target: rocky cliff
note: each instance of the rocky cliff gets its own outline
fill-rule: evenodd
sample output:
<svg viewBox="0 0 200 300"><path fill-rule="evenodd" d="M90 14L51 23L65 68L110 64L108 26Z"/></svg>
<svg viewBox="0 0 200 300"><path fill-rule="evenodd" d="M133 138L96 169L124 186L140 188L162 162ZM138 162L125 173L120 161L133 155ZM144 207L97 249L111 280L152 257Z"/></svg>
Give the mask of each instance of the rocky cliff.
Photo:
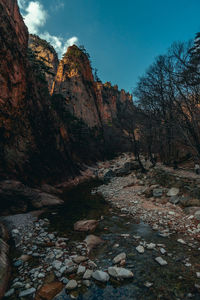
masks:
<svg viewBox="0 0 200 300"><path fill-rule="evenodd" d="M46 79L48 83L49 92L51 92L52 86L56 75L59 62L57 53L54 49L49 43L44 40L40 39L38 36L34 35L29 35L29 47L33 52L37 60L38 59L41 63L41 67L43 67L43 70L45 74Z"/></svg>
<svg viewBox="0 0 200 300"><path fill-rule="evenodd" d="M41 70L40 64L36 61L34 55L28 51L28 31L19 12L16 0L9 1L0 0L0 58L1 62L0 67L0 81L1 85L0 94L0 139L1 143L0 152L0 179L17 178L24 181L37 182L59 178L59 176L68 176L72 174L76 168L71 158L70 149L68 142L68 137L51 105L45 74Z"/></svg>
<svg viewBox="0 0 200 300"><path fill-rule="evenodd" d="M60 63L53 47L36 36L30 36L28 49L28 31L19 12L16 0L8 1L0 0L0 28L1 32L0 39L0 57L1 61L0 70L0 80L1 84L0 95L0 179L14 178L28 183L53 182L76 175L84 164L88 164L118 152L126 151L131 149L130 139L127 130L129 121L126 117L126 112L131 110L133 106L131 96L123 91L118 91L118 87L113 87L109 84L103 84L99 82L95 82L90 63L89 56L85 50L76 46L69 47Z"/></svg>

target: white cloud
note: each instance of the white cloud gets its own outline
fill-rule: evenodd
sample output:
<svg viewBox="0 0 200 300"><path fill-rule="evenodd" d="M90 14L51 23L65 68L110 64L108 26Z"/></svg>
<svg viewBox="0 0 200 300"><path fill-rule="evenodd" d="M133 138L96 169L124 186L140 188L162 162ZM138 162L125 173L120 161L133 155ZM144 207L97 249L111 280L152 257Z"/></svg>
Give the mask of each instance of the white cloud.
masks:
<svg viewBox="0 0 200 300"><path fill-rule="evenodd" d="M52 35L47 32L40 34L40 36L43 40L44 39L50 43L55 49L58 54L59 58L60 57L66 52L68 47L78 43L78 39L79 38L75 37L68 38L66 42L63 37L59 37L55 36Z"/></svg>
<svg viewBox="0 0 200 300"><path fill-rule="evenodd" d="M25 9L26 14L24 16L24 21L28 28L30 33L35 34L39 34L39 28L44 26L46 22L47 18L47 13L44 9L42 5L42 4L37 1L35 2L31 1Z"/></svg>
<svg viewBox="0 0 200 300"><path fill-rule="evenodd" d="M18 2L19 6L22 11L25 23L27 26L30 33L33 34L39 35L42 39L44 39L52 44L58 54L60 58L64 52L65 53L66 52L68 47L73 45L74 44L78 43L78 38L74 36L66 40L63 37L59 36L55 36L46 31L42 32L41 28L45 25L48 17L48 13L47 12L39 1L30 1L27 4L27 0L18 0ZM56 0L55 7L55 9L58 9L64 6L64 3L60 0Z"/></svg>
<svg viewBox="0 0 200 300"><path fill-rule="evenodd" d="M18 0L18 4L20 9L24 9L26 5L26 0Z"/></svg>

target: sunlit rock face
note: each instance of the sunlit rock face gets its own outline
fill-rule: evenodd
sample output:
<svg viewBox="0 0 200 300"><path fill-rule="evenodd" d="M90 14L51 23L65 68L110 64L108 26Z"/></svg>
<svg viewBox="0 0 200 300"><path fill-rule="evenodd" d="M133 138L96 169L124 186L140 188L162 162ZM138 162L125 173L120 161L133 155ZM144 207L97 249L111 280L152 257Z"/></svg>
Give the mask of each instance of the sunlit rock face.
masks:
<svg viewBox="0 0 200 300"><path fill-rule="evenodd" d="M44 70L46 79L48 83L49 92L51 92L52 86L55 76L56 75L59 62L57 53L54 49L49 43L35 35L30 35L29 38L29 48L32 50L36 57L36 59L40 60L40 62L44 64Z"/></svg>
<svg viewBox="0 0 200 300"><path fill-rule="evenodd" d="M69 47L66 54L60 62L54 84L52 90L52 94L61 94L69 105L71 110L72 114L83 121L91 128L96 126L99 127L101 126L100 118L98 113L98 109L96 101L96 96L94 86L94 80L89 60L87 54L80 50L77 46L73 45L74 46Z"/></svg>

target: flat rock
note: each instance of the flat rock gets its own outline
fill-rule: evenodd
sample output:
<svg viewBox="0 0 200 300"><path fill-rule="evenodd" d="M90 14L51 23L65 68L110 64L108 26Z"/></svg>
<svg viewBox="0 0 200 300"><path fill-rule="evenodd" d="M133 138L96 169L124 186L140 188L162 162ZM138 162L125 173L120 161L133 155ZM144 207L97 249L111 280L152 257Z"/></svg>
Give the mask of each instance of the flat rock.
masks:
<svg viewBox="0 0 200 300"><path fill-rule="evenodd" d="M41 287L37 292L34 300L50 300L54 297L62 290L63 286L64 285L60 282L51 282L53 283L46 284Z"/></svg>
<svg viewBox="0 0 200 300"><path fill-rule="evenodd" d="M96 271L92 273L92 277L96 280L101 282L105 282L109 281L109 275L107 273L100 270L96 270Z"/></svg>
<svg viewBox="0 0 200 300"><path fill-rule="evenodd" d="M109 267L108 270L109 275L115 278L124 279L133 278L134 275L133 274L131 271L124 268L116 267Z"/></svg>
<svg viewBox="0 0 200 300"><path fill-rule="evenodd" d="M146 247L148 250L152 250L156 248L156 244L154 243L148 243L150 244L146 244Z"/></svg>
<svg viewBox="0 0 200 300"><path fill-rule="evenodd" d="M74 230L77 231L86 231L84 232L90 231L94 231L96 228L99 222L96 220L79 220L81 221L77 221L74 225Z"/></svg>
<svg viewBox="0 0 200 300"><path fill-rule="evenodd" d="M118 254L115 258L114 256L113 263L116 264L117 264L121 262L121 261L126 259L126 253L125 252Z"/></svg>
<svg viewBox="0 0 200 300"><path fill-rule="evenodd" d="M168 264L167 261L166 261L161 257L157 257L156 256L155 261L161 265L162 266L164 266Z"/></svg>
<svg viewBox="0 0 200 300"><path fill-rule="evenodd" d="M31 288L20 292L19 295L19 297L25 297L33 294L37 291L36 290L35 288Z"/></svg>
<svg viewBox="0 0 200 300"><path fill-rule="evenodd" d="M80 264L77 271L77 275L81 275L85 273L86 269L86 267L81 265Z"/></svg>

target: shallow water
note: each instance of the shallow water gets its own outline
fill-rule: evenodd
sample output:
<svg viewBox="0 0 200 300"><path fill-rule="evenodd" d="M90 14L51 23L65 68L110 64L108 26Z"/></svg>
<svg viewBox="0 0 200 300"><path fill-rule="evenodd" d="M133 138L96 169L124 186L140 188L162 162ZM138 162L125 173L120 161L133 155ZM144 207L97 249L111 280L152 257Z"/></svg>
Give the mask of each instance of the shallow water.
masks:
<svg viewBox="0 0 200 300"><path fill-rule="evenodd" d="M82 288L72 293L79 299L88 300L133 299L148 299L153 300L160 299L164 300L183 299L200 299L200 294L195 287L195 283L200 285L200 279L196 279L196 271L198 271L199 255L198 245L194 243L194 247L178 244L176 236L165 238L159 236L159 233L152 230L149 225L137 221L121 214L121 212L114 209L109 206L100 195L92 195L91 190L100 183L96 182L92 182L83 184L64 194L65 205L56 209L50 211L43 216L48 218L50 221L49 231L57 231L60 236L65 236L69 237L71 241L83 241L87 233L78 233L73 231L73 224L77 221L83 219L100 219L103 215L103 219L94 233L104 239L105 243L91 252L90 257L97 264L99 269L105 270L112 265L112 259L118 254L125 251L127 255L127 262L125 267L133 271L134 275L134 279L127 281L119 282L115 280L110 281L107 285L98 285L93 282L90 288ZM145 254L139 254L134 248L139 245L140 241L152 242L158 244L164 244L167 251L167 255L161 255L158 247L154 250L145 250ZM168 262L168 266L161 266L154 260L156 256L161 256ZM72 298L64 292L55 300L60 299L66 300ZM185 267L184 262L188 258L193 267ZM148 288L144 285L146 281L153 283L152 287ZM122 234L130 234L130 237L123 237ZM142 236L139 240L133 236ZM119 243L119 247L112 247Z"/></svg>

